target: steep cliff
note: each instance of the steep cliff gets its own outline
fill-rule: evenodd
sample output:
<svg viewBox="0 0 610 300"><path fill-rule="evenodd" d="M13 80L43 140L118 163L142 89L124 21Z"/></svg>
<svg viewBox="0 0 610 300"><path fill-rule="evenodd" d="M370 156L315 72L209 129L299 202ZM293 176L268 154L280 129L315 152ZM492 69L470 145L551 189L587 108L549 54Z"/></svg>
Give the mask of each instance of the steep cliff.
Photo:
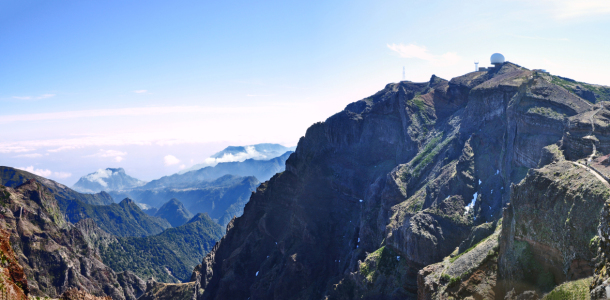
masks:
<svg viewBox="0 0 610 300"><path fill-rule="evenodd" d="M57 297L70 288L86 291L97 296L110 296L114 299L135 299L123 290L115 273L109 268L103 264L81 230L65 220L57 202L51 191L34 179L31 179L15 188L0 186L0 228L10 234L11 245L21 266L27 278L27 287L32 296L41 296Z"/></svg>
<svg viewBox="0 0 610 300"><path fill-rule="evenodd" d="M24 272L23 268L19 263L17 258L10 244L10 232L0 229L0 299L27 299L27 295L29 294L29 288L27 279Z"/></svg>
<svg viewBox="0 0 610 300"><path fill-rule="evenodd" d="M244 209L244 215L231 221L226 234L193 273L198 299L415 299L418 295L418 271L421 285L427 282L445 287L427 295L462 297L504 297L510 284L523 284L516 293L532 289L545 293L561 282L590 276L592 254L589 245L598 222L597 215L607 194L607 184L591 171L563 160L562 153L578 152L576 144L566 140L574 119L588 119L601 124L573 140L583 145L592 143L591 136L604 135L603 110L604 91L585 99L577 92L557 83L554 76L505 62L501 67L467 74L448 81L434 76L428 82L416 83L406 81L388 85L375 95L348 105L344 111L310 127L286 163L286 170L259 186ZM524 264L524 270L534 265L542 267L536 272L553 275L552 280L531 278L509 267L509 262ZM424 280L431 274L446 274L445 281ZM503 226L495 230L486 226L498 223L506 206Z"/></svg>

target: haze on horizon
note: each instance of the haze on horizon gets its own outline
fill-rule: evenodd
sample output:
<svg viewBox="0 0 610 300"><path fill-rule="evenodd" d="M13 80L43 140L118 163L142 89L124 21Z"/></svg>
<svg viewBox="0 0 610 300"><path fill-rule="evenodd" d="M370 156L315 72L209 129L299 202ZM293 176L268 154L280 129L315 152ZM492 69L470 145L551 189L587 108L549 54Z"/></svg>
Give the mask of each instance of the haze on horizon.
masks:
<svg viewBox="0 0 610 300"><path fill-rule="evenodd" d="M474 60L487 67L491 53L502 52L507 60L529 68L546 69L553 74L591 83L610 85L610 44L603 39L610 24L610 2L598 0L577 1L543 0L532 3L524 0L474 1L338 1L321 3L273 1L261 3L246 2L154 1L94 1L82 2L4 1L0 3L0 122L3 129L0 140L0 165L36 170L57 181L71 185L80 177L101 168L122 167L132 176L146 181L174 173L198 163L229 145L272 143L294 146L312 123L324 120L350 103L373 94L389 83L401 80L404 65L408 81L427 81L432 74L448 79L474 70Z"/></svg>

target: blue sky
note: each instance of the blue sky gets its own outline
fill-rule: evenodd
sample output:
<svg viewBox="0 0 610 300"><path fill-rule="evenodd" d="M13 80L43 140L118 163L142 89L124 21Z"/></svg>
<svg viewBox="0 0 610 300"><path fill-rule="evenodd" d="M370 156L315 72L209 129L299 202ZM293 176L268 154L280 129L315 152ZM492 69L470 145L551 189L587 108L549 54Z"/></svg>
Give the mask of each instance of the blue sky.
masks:
<svg viewBox="0 0 610 300"><path fill-rule="evenodd" d="M580 1L555 0L441 1L29 1L0 1L0 127L0 164L32 170L70 186L83 175L104 167L124 167L128 173L144 180L154 179L200 162L226 146L271 142L294 146L311 123L322 121L349 103L370 96L388 83L400 81L404 65L408 81L427 81L433 73L447 79L472 71L476 59L485 67L492 52L502 52L508 60L529 68L543 68L555 74L593 83L610 85L610 44L607 40L607 31L610 26L610 2L594 0Z"/></svg>

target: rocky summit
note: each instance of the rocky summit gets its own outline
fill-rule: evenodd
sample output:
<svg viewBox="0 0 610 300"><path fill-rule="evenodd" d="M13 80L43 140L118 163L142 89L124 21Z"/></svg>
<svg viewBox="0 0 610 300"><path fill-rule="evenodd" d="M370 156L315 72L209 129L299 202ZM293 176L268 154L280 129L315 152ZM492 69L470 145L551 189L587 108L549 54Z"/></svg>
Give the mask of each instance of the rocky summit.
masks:
<svg viewBox="0 0 610 300"><path fill-rule="evenodd" d="M101 169L82 177L76 182L72 188L77 191L84 193L95 193L103 191L108 191L130 189L144 185L146 182L132 177L126 174L124 168L108 168L104 169Z"/></svg>
<svg viewBox="0 0 610 300"><path fill-rule="evenodd" d="M406 81L390 84L374 95L350 104L342 111L310 127L286 162L286 170L259 186L244 209L244 214L228 223L226 234L193 272L191 293L198 299L533 299L553 295L589 296L588 283L593 282L592 289L602 296L605 290L596 286L608 285L607 258L607 212L602 212L610 195L608 166L608 115L605 103L610 98L610 88L571 80L506 62L484 71L474 72L448 80L434 76L427 82L418 83ZM178 290L169 286L165 289L157 286L156 291Z"/></svg>

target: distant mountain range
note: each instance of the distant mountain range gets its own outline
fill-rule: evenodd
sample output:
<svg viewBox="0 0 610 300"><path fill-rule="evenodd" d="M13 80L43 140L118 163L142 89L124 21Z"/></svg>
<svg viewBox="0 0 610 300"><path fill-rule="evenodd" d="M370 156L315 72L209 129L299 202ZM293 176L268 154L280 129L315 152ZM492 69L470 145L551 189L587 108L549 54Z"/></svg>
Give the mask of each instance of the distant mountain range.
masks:
<svg viewBox="0 0 610 300"><path fill-rule="evenodd" d="M151 189L145 189L141 188L123 191L110 191L109 193L115 200L129 198L144 204L155 207L159 207L167 202L167 199L175 198L182 202L188 211L195 213L208 213L211 218L216 221L222 226L225 227L233 216L240 216L243 212L243 208L248 201L252 192L256 189L260 183L254 176L245 177L241 177L230 175L226 175L213 181L201 181L182 188L175 188L171 187Z"/></svg>
<svg viewBox="0 0 610 300"><path fill-rule="evenodd" d="M262 182L269 180L274 174L285 171L285 162L293 151L288 151L277 157L267 160L262 160L248 159L242 162L229 162L219 163L215 166L211 167L206 167L198 170L180 174L176 174L169 176L165 176L159 179L151 181L136 189L181 188L187 188L198 184L203 181L212 181L225 175L246 176L253 176L257 179Z"/></svg>
<svg viewBox="0 0 610 300"><path fill-rule="evenodd" d="M66 217L73 223L85 218L92 218L101 229L118 236L146 236L160 233L166 228L180 226L193 217L193 213L205 213L224 228L232 218L241 216L245 205L249 200L251 194L261 182L269 180L273 175L284 171L286 161L292 153L291 148L276 144L259 144L248 146L231 146L209 157L215 166L207 166L196 170L164 177L147 183L127 175L123 168L112 168L102 169L82 177L72 188L90 193L102 191L99 197L110 195L113 200L102 202L110 205L103 207L95 207L84 201L60 204L66 213ZM113 218L124 219L124 222L111 222ZM108 203L121 201L120 205ZM246 160L225 162L225 160L242 160Z"/></svg>
<svg viewBox="0 0 610 300"><path fill-rule="evenodd" d="M187 169L181 171L177 174L182 174L207 167L213 166L219 163L226 162L240 162L248 159L261 160L266 160L280 156L286 152L290 151L294 151L297 147L286 147L280 144L262 143L263 144L258 144L246 146L230 146L221 151L216 153L208 158L205 163L195 165ZM267 180L256 176L260 180ZM245 174L250 175L257 176L253 174ZM240 174L232 174L236 176Z"/></svg>
<svg viewBox="0 0 610 300"><path fill-rule="evenodd" d="M126 174L124 168L107 168L105 169L100 169L95 172L82 177L73 185L73 189L82 193L95 193L103 191L130 189L144 185L146 182L132 177Z"/></svg>

